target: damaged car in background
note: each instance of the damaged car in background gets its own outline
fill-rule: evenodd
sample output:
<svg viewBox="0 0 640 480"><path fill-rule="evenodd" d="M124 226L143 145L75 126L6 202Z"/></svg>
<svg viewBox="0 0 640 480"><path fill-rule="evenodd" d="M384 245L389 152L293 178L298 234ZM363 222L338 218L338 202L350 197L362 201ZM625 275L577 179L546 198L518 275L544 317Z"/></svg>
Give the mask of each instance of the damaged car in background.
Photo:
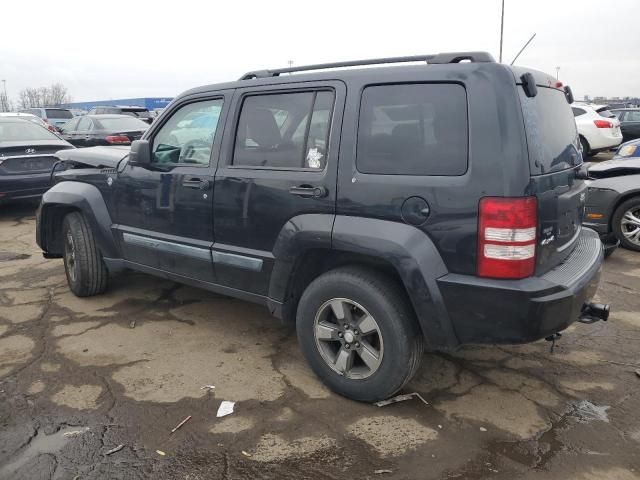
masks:
<svg viewBox="0 0 640 480"><path fill-rule="evenodd" d="M626 156L617 155L613 159L589 166L588 195L585 214L584 225L597 231L600 235L605 247L605 254L611 254L618 243L625 248L636 251L640 251L640 140L626 143L618 150Z"/></svg>

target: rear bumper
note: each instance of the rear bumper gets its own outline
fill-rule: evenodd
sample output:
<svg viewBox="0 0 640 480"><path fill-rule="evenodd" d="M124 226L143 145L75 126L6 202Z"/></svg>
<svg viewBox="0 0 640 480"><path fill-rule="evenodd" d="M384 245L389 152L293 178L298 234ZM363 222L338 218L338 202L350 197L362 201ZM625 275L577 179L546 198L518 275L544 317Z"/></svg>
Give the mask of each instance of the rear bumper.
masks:
<svg viewBox="0 0 640 480"><path fill-rule="evenodd" d="M438 280L440 290L460 344L477 343L527 343L543 338L565 329L579 318L584 302L589 302L597 290L603 258L603 247L597 233L589 229L583 229L575 249L564 262L542 276L518 280L495 280L466 275L448 274Z"/></svg>
<svg viewBox="0 0 640 480"><path fill-rule="evenodd" d="M14 175L0 175L0 202L7 200L15 200L37 198L41 197L50 187L50 173L46 173Z"/></svg>
<svg viewBox="0 0 640 480"><path fill-rule="evenodd" d="M604 150L616 147L622 143L623 138L621 132L619 135L615 135L610 132L610 129L599 129L596 133L587 138L589 145L592 150Z"/></svg>

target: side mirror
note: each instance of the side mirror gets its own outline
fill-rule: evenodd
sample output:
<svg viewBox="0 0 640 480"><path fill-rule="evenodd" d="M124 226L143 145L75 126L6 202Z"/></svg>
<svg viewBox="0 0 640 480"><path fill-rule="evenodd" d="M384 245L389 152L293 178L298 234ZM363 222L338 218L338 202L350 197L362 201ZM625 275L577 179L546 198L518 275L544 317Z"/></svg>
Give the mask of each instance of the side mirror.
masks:
<svg viewBox="0 0 640 480"><path fill-rule="evenodd" d="M131 145L131 150L129 156L129 164L138 166L143 167L148 167L151 163L151 156L150 145L148 140L134 140Z"/></svg>

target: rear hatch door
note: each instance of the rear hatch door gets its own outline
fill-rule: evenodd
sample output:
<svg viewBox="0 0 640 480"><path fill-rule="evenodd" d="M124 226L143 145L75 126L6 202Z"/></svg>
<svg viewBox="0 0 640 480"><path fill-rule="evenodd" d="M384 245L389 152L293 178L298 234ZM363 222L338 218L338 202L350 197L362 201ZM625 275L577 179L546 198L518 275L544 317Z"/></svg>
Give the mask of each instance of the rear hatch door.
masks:
<svg viewBox="0 0 640 480"><path fill-rule="evenodd" d="M519 88L528 146L531 176L527 194L537 196L539 225L536 252L537 263L536 272L539 276L562 262L571 252L577 243L581 230L586 198L587 187L584 181L577 179L575 173L582 163L579 139L573 114L564 91L559 88L554 88L555 80L550 77L537 82L537 93L534 97L527 96L524 88Z"/></svg>

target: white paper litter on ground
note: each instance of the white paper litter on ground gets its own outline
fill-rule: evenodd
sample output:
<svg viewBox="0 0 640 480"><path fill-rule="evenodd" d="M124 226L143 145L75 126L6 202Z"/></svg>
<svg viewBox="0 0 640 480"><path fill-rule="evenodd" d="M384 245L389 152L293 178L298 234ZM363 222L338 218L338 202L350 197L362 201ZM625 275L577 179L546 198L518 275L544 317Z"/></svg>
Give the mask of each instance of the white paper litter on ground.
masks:
<svg viewBox="0 0 640 480"><path fill-rule="evenodd" d="M217 416L218 418L226 416L232 413L233 413L234 409L235 402L229 401L222 401L217 412Z"/></svg>

